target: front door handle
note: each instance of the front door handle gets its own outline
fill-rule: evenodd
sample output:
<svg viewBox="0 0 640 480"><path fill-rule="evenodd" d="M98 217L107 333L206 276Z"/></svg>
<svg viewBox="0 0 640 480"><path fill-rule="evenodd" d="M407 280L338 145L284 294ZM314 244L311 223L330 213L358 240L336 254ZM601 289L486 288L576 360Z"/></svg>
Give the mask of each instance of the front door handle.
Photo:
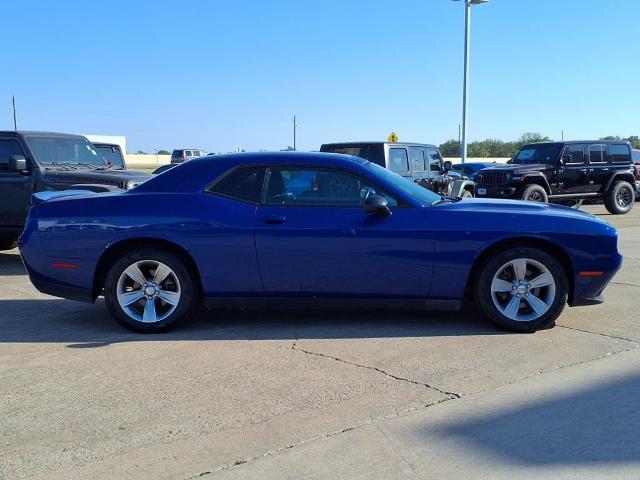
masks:
<svg viewBox="0 0 640 480"><path fill-rule="evenodd" d="M276 215L272 215L263 218L263 222L266 224L272 225L281 224L285 222L286 218L285 216Z"/></svg>

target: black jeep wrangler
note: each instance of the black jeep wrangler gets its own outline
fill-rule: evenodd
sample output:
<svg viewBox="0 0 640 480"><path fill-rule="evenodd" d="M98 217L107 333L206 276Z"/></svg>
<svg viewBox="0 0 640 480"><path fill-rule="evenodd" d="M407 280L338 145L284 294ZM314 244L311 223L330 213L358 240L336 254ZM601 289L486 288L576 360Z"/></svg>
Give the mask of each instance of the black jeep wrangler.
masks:
<svg viewBox="0 0 640 480"><path fill-rule="evenodd" d="M524 145L507 164L483 169L478 173L476 195L480 198L502 198L519 199L527 201L550 202L574 206L578 206L584 201L602 201L609 212L613 214L624 214L632 209L635 198L634 166L631 159L631 148L628 142L620 141L571 141L567 142L543 142Z"/></svg>
<svg viewBox="0 0 640 480"><path fill-rule="evenodd" d="M111 191L132 188L150 178L151 175L141 172L111 169L92 144L83 136L56 133L32 132L0 131L0 221L0 251L13 248L18 237L22 231L31 202L31 193L46 190L60 190L76 188L82 183L82 188L97 191Z"/></svg>

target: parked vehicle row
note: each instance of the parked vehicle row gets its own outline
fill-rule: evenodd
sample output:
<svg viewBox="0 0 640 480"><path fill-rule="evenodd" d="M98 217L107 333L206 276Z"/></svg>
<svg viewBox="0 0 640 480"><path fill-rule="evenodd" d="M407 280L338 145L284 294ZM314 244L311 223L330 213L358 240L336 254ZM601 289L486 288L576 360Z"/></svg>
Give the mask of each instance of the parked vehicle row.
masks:
<svg viewBox="0 0 640 480"><path fill-rule="evenodd" d="M566 305L585 305L602 302L602 291L621 265L616 230L590 214L557 206L523 202L465 199L441 196L374 163L352 156L321 153L267 153L216 156L188 161L129 190L111 194L77 191L37 192L19 246L32 283L43 293L89 302L104 294L107 307L118 322L135 331L158 332L184 322L203 301L212 305L319 305L444 309L456 309L470 299L496 324L515 331L530 331L550 327Z"/></svg>

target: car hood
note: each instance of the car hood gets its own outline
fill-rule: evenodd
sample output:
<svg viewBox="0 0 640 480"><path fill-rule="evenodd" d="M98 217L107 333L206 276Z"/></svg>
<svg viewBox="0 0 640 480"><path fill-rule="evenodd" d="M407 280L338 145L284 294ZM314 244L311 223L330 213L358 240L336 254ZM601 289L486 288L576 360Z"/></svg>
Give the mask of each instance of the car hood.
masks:
<svg viewBox="0 0 640 480"><path fill-rule="evenodd" d="M489 212L496 213L525 213L548 214L576 218L588 218L603 221L598 217L587 212L581 210L559 205L535 202L528 202L517 200L489 199L481 199L471 198L458 201L454 204L457 210Z"/></svg>
<svg viewBox="0 0 640 480"><path fill-rule="evenodd" d="M76 184L97 184L112 185L121 188L126 188L130 182L141 183L151 178L152 175L140 171L120 170L103 170L85 169L84 168L75 170L59 169L52 169L42 170L41 180L47 184L64 186Z"/></svg>
<svg viewBox="0 0 640 480"><path fill-rule="evenodd" d="M538 171L542 171L551 168L547 165L543 164L505 164L503 165L493 166L482 169L481 172L499 172L524 173Z"/></svg>

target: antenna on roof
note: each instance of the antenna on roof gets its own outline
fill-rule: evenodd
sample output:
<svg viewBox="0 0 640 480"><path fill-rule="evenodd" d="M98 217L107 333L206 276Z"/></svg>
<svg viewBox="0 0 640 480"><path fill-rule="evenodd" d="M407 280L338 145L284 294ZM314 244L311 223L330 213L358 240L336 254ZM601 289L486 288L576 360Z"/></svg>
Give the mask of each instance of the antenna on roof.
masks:
<svg viewBox="0 0 640 480"><path fill-rule="evenodd" d="M15 95L12 95L13 116L14 126L14 130L18 131L17 130L17 121L16 110Z"/></svg>

